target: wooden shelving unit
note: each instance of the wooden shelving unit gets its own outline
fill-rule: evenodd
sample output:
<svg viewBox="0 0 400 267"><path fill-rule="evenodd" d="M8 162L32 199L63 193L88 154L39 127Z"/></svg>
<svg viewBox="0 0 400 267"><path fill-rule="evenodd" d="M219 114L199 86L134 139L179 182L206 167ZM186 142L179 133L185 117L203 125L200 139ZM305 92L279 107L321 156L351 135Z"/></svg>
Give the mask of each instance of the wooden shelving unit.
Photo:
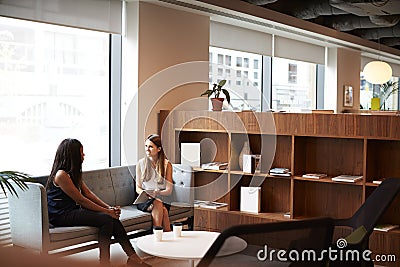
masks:
<svg viewBox="0 0 400 267"><path fill-rule="evenodd" d="M337 218L346 218L352 216L377 186L372 180L387 177L400 177L400 116L344 114L266 113L240 112L176 111L164 114L165 122L163 126L163 143L170 146L168 158L180 163L179 145L184 142L200 142L202 154L210 161L230 162L227 170L219 171L207 171L196 168L195 179L196 192L194 198L212 200L228 203L230 211L195 209L195 225L196 229L219 231L234 224L289 220L283 214L290 212L290 219L298 219L325 216ZM255 184L262 188L261 214L240 213L240 187ZM396 230L386 233L374 232L370 240L374 253L400 253L400 230ZM239 154L243 145L247 139L253 154L262 154L261 172L254 175L242 172L239 167ZM400 195L382 218L382 223L400 224ZM363 180L356 183L333 182L331 178L340 174L357 175L363 176ZM289 178L268 175L269 169L276 167L288 168L292 174ZM302 178L304 173L325 173L329 176L321 179ZM212 183L205 191L200 188Z"/></svg>

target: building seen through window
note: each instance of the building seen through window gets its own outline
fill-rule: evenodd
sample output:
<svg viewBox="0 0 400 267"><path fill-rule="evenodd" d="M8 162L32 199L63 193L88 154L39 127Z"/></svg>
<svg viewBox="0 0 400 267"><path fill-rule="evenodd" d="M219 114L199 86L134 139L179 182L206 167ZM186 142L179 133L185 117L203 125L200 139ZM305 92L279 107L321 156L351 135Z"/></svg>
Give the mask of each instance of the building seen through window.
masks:
<svg viewBox="0 0 400 267"><path fill-rule="evenodd" d="M32 175L42 175L49 174L54 157L55 151L61 141L66 138L77 138L83 143L86 155L84 167L88 169L104 168L109 165L109 34L1 17L0 22L0 145L1 149L0 160L2 169L23 171Z"/></svg>

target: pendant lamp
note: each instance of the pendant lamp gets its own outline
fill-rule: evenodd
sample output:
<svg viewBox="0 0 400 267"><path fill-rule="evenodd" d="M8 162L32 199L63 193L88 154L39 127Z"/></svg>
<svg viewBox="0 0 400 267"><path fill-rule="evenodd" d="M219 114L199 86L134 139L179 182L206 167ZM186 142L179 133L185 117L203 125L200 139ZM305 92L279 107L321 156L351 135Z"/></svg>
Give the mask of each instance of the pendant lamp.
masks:
<svg viewBox="0 0 400 267"><path fill-rule="evenodd" d="M392 75L392 70L391 66L387 63L382 61L372 61L365 65L365 66L363 70L364 76L365 79L369 82L373 84L381 84L385 83L391 79Z"/></svg>

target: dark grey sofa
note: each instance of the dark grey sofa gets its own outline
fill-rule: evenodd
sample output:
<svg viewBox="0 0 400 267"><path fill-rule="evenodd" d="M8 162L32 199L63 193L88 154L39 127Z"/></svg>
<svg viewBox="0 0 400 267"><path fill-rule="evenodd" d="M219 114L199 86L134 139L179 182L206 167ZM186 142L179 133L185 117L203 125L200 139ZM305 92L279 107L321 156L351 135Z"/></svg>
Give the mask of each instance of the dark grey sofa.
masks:
<svg viewBox="0 0 400 267"><path fill-rule="evenodd" d="M97 227L59 227L51 228L48 221L47 198L44 186L40 183L28 183L29 189L25 191L18 190L18 198L14 196L9 196L9 204L12 245L39 251L43 253L61 254L65 255L97 247ZM135 172L135 166L124 166L120 167L114 167L98 170L83 172L83 179L90 189L103 200L110 205L121 206L121 213L120 220L131 238L149 233L152 225L151 214L137 210L136 206L131 205L136 197L134 176ZM191 224L194 213L193 206L193 191L191 187L193 181L192 168L186 165L174 164L173 169L174 189L170 199L172 204L170 212L171 222L188 218ZM39 177L38 181L44 182L48 177Z"/></svg>

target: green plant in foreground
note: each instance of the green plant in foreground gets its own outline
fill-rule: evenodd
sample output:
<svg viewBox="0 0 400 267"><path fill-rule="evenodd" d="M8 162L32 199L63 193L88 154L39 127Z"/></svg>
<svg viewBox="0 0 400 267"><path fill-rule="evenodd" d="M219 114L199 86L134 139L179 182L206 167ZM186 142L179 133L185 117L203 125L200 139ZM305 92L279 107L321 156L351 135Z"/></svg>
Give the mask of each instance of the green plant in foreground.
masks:
<svg viewBox="0 0 400 267"><path fill-rule="evenodd" d="M28 187L25 182L30 181L31 181L31 177L27 174L21 172L13 171L0 171L0 186L2 189L5 195L7 191L11 193L11 195L14 195L18 197L18 195L14 186L10 181L10 180L14 182L17 186L23 190L27 190L29 188Z"/></svg>

